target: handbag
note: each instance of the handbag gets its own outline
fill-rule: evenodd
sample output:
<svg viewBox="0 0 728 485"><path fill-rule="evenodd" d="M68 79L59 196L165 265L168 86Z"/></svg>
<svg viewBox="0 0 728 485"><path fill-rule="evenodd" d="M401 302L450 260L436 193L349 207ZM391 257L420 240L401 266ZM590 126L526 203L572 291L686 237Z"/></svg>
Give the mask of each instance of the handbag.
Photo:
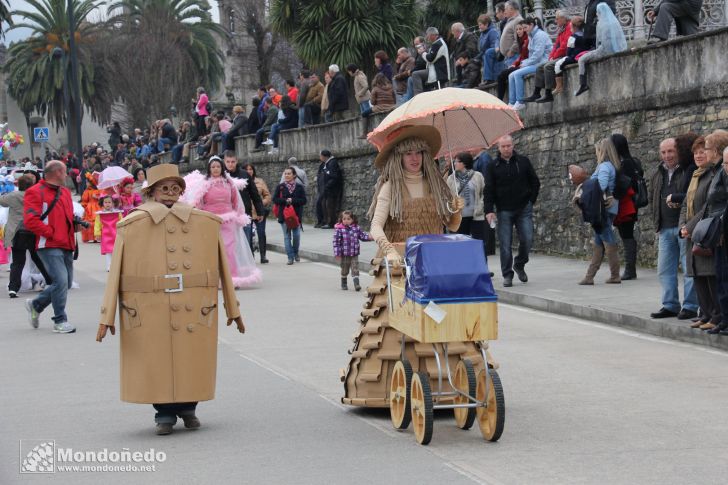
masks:
<svg viewBox="0 0 728 485"><path fill-rule="evenodd" d="M274 204L273 207L273 211L274 217L278 218L279 214L279 206L278 204ZM283 189L279 190L279 197L277 198L282 198L282 190Z"/></svg>
<svg viewBox="0 0 728 485"><path fill-rule="evenodd" d="M294 229L300 226L300 222L296 213L295 208L291 205L287 205L283 210L283 215L284 221L288 229Z"/></svg>
<svg viewBox="0 0 728 485"><path fill-rule="evenodd" d="M693 231L691 237L693 245L692 253L696 255L705 256L712 256L714 248L718 245L721 234L721 217L706 217L698 222Z"/></svg>
<svg viewBox="0 0 728 485"><path fill-rule="evenodd" d="M637 189L633 197L634 204L637 209L642 208L647 206L649 202L648 198L648 194L647 185L645 180L643 176L638 176L636 180L637 184Z"/></svg>

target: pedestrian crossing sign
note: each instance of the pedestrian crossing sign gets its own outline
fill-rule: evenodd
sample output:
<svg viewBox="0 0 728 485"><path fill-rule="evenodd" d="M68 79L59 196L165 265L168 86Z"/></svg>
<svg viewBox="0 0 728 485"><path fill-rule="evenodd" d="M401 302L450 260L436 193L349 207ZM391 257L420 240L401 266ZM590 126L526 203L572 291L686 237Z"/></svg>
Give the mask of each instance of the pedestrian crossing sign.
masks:
<svg viewBox="0 0 728 485"><path fill-rule="evenodd" d="M49 127L36 127L33 131L33 136L34 142L38 143L43 142L49 142Z"/></svg>

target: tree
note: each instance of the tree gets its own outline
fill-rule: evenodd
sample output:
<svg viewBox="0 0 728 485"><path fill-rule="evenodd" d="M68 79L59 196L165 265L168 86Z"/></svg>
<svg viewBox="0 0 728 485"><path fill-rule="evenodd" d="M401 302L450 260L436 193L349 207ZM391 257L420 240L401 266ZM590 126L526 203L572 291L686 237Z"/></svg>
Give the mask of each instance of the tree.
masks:
<svg viewBox="0 0 728 485"><path fill-rule="evenodd" d="M466 28L475 25L478 16L485 11L484 2L476 0L438 0L429 2L425 11L425 22L427 27L432 26L437 28L442 36L448 38L450 27L454 22L460 22L464 24Z"/></svg>
<svg viewBox="0 0 728 485"><path fill-rule="evenodd" d="M2 23L8 23L9 27L13 25L12 17L9 10L8 6L6 6L7 0L0 0L0 36L4 36L4 31L1 30Z"/></svg>
<svg viewBox="0 0 728 485"><path fill-rule="evenodd" d="M48 118L55 126L63 126L68 122L64 100L64 80L70 68L68 15L65 0L25 0L34 10L13 12L25 20L11 26L10 30L17 28L28 28L32 32L29 38L12 44L8 50L8 56L4 69L7 74L9 95L15 100L26 115L35 111ZM113 98L109 83L110 74L109 67L103 57L98 55L98 46L102 35L97 25L86 21L89 14L101 4L96 0L72 0L71 4L76 20L75 38L78 55L78 74L81 103L96 121L104 121L108 119ZM67 89L68 98L73 102L73 89Z"/></svg>
<svg viewBox="0 0 728 485"><path fill-rule="evenodd" d="M422 28L422 10L418 0L271 0L271 19L274 29L289 38L302 61L313 68L328 66L334 62L342 68L350 63L356 63L369 73L373 72L373 56L376 51L385 50L392 58L399 47L409 45Z"/></svg>
<svg viewBox="0 0 728 485"><path fill-rule="evenodd" d="M205 86L208 92L214 92L224 78L223 55L218 46L216 36L225 36L224 30L212 20L208 0L121 0L110 5L108 10L110 17L107 23L112 34L107 46L107 55L113 60L115 73L115 89L127 107L130 121L136 126L144 126L154 119L169 117L173 106L180 113L188 113L197 86Z"/></svg>

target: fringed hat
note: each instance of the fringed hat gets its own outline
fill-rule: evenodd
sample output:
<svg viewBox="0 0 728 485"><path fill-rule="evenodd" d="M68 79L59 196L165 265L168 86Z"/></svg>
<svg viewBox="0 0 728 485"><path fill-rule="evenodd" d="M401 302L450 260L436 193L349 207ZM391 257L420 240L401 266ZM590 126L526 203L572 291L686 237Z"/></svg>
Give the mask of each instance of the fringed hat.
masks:
<svg viewBox="0 0 728 485"><path fill-rule="evenodd" d="M387 134L384 145L375 159L374 164L376 168L381 170L385 165L392 150L402 141L411 138L419 138L425 141L430 148L430 153L434 159L440 150L442 143L440 132L435 127L423 125L409 125L398 128Z"/></svg>

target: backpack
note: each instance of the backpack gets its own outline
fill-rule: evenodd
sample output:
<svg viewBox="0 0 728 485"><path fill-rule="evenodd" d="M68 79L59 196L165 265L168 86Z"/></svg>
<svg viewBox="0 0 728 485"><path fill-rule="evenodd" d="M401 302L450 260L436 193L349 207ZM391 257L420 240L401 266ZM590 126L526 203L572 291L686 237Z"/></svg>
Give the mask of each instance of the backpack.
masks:
<svg viewBox="0 0 728 485"><path fill-rule="evenodd" d="M636 182L637 188L636 192L633 197L634 202L636 209L642 208L647 206L649 202L646 180L644 178L644 172L642 168L641 163L638 159L633 159L637 165L638 168L636 176Z"/></svg>

